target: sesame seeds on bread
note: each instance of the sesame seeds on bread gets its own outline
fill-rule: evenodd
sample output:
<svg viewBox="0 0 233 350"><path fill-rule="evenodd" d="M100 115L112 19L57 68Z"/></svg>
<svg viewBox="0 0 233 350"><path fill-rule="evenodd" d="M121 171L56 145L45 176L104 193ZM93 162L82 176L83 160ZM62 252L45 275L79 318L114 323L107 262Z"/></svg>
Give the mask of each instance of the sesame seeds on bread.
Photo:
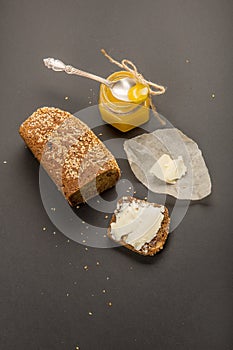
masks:
<svg viewBox="0 0 233 350"><path fill-rule="evenodd" d="M31 116L24 121L20 127L19 132L27 145L34 155L43 166L47 172L72 206L75 206L114 186L120 177L120 169L113 155L86 124L68 112L52 107L43 107L34 112Z"/></svg>

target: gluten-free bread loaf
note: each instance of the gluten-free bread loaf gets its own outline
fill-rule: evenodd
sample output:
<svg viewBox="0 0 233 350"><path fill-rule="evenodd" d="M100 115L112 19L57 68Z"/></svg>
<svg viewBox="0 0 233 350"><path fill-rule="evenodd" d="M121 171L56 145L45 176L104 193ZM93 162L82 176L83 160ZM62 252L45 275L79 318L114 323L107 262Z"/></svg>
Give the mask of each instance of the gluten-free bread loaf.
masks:
<svg viewBox="0 0 233 350"><path fill-rule="evenodd" d="M120 176L120 169L114 157L111 153L86 124L68 112L52 107L43 107L34 112L31 116L24 121L20 127L19 132L21 136L34 155L43 166L47 172L72 206L75 206L114 186Z"/></svg>

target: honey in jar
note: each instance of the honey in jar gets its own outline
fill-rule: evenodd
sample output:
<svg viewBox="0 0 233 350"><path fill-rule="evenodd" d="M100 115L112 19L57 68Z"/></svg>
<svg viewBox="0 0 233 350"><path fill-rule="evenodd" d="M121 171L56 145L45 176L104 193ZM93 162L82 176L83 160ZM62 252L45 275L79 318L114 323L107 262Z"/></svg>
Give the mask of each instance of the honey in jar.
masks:
<svg viewBox="0 0 233 350"><path fill-rule="evenodd" d="M122 101L114 97L111 92L110 88L103 84L100 85L99 106L100 113L103 120L123 132L126 132L145 123L149 120L150 110L150 100L147 87L139 83L132 88L128 91L128 96L131 102ZM117 71L109 76L107 79L114 82L120 79L127 77L134 78L133 74L127 71Z"/></svg>

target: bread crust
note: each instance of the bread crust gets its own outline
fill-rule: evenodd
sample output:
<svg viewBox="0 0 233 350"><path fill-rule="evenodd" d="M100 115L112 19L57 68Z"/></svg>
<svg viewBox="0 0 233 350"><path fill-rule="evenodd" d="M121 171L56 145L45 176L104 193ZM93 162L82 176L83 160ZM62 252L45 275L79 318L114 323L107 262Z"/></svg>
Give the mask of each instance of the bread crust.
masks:
<svg viewBox="0 0 233 350"><path fill-rule="evenodd" d="M169 227L170 221L168 209L164 206L164 218L162 222L161 227L155 236L149 243L145 243L140 250L137 250L132 246L124 242L123 240L117 241L119 244L141 255L148 256L152 256L154 255L161 250L162 250L165 243L167 239L169 232ZM154 206L155 207L159 207L163 206L155 203L150 203L144 200L138 199L137 198L128 196L129 197L124 197L124 202L127 201L130 203L135 202L140 204L141 203L148 203ZM107 233L108 237L115 241L115 240L111 234L111 223L116 222L116 217L115 212L112 216L108 229ZM123 201L123 198L118 201L119 205L121 205Z"/></svg>
<svg viewBox="0 0 233 350"><path fill-rule="evenodd" d="M80 120L69 113L53 107L44 107L39 109L23 122L19 129L19 133L27 145L34 155L43 166L49 175L71 205L74 206L87 200L115 185L120 176L120 169L114 157L111 153L87 125Z"/></svg>

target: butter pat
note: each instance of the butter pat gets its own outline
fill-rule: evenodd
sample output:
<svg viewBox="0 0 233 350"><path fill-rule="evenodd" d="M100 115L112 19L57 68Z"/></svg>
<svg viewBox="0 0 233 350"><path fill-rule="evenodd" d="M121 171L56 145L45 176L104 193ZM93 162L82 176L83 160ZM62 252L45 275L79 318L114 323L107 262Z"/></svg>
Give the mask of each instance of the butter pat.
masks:
<svg viewBox="0 0 233 350"><path fill-rule="evenodd" d="M163 154L153 166L150 170L150 174L151 173L161 180L166 182L170 184L175 184L177 180L184 176L187 171L187 169L183 161L183 160L182 156L178 156L178 159L174 159L174 160L167 154Z"/></svg>
<svg viewBox="0 0 233 350"><path fill-rule="evenodd" d="M145 243L149 243L156 235L160 228L164 218L164 206L156 207L149 203L128 202L124 202L115 210L116 221L111 223L111 233L113 237L116 241L123 241L128 244L134 247L134 249L139 250L142 248Z"/></svg>

